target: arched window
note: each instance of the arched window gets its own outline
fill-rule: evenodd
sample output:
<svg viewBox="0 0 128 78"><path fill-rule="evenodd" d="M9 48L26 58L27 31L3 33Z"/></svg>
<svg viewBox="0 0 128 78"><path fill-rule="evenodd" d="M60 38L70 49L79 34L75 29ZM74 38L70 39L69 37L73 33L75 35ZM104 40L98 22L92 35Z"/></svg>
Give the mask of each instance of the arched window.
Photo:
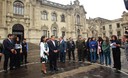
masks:
<svg viewBox="0 0 128 78"><path fill-rule="evenodd" d="M43 30L43 35L47 37L47 30Z"/></svg>
<svg viewBox="0 0 128 78"><path fill-rule="evenodd" d="M78 14L76 18L76 23L79 24L80 24L80 16Z"/></svg>
<svg viewBox="0 0 128 78"><path fill-rule="evenodd" d="M52 21L57 21L57 15L58 14L54 13L52 15Z"/></svg>
<svg viewBox="0 0 128 78"><path fill-rule="evenodd" d="M42 11L44 12L41 12L41 19L44 20L48 20L48 13L46 11Z"/></svg>
<svg viewBox="0 0 128 78"><path fill-rule="evenodd" d="M13 4L13 13L17 15L24 15L24 7L23 3L19 1L15 1Z"/></svg>
<svg viewBox="0 0 128 78"><path fill-rule="evenodd" d="M61 22L65 22L65 15L62 14L61 17Z"/></svg>
<svg viewBox="0 0 128 78"><path fill-rule="evenodd" d="M55 26L52 31L53 34L56 38L57 36L57 28Z"/></svg>

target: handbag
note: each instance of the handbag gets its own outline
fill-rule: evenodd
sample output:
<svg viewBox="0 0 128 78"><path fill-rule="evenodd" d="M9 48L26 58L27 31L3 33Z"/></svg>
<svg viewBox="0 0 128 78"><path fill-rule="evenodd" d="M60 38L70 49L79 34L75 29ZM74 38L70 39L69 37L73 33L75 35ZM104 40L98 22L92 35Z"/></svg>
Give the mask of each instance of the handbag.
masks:
<svg viewBox="0 0 128 78"><path fill-rule="evenodd" d="M41 57L40 60L41 64L43 62L46 62L46 58Z"/></svg>

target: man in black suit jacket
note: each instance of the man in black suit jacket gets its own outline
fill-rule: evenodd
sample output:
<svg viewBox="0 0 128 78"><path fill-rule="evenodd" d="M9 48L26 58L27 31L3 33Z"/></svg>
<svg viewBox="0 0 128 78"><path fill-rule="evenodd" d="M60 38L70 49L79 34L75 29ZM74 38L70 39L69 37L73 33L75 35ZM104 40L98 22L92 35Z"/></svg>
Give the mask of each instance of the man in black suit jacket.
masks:
<svg viewBox="0 0 128 78"><path fill-rule="evenodd" d="M10 70L12 70L14 65L14 60L15 62L14 58L14 54L16 54L16 52L14 48L14 44L12 40L13 40L13 35L12 34L8 34L8 38L3 41L4 51L4 69L6 73L7 71L8 65L8 61L10 58Z"/></svg>
<svg viewBox="0 0 128 78"><path fill-rule="evenodd" d="M74 54L75 48L75 43L72 38L69 38L69 42L68 40L67 45L68 53L69 61L71 61L71 55L72 53L73 61L75 61L75 52Z"/></svg>
<svg viewBox="0 0 128 78"><path fill-rule="evenodd" d="M49 60L50 66L50 70L52 71L56 70L54 71L58 71L57 67L57 63L58 51L58 44L56 40L55 41L55 36L53 34L51 37L51 40L48 41L49 51Z"/></svg>

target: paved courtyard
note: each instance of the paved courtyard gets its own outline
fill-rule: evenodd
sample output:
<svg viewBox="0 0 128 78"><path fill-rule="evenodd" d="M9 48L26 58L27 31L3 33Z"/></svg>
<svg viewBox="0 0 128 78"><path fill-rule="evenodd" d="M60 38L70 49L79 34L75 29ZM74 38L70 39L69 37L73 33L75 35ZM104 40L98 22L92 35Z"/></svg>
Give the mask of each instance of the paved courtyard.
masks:
<svg viewBox="0 0 128 78"><path fill-rule="evenodd" d="M2 68L2 64L1 62L0 69L0 78L128 78L128 74L127 71L128 73L127 61L125 59L124 53L122 50L122 69L121 73L116 73L114 69L99 65L100 64L91 64L87 62L83 63L85 64L76 62L74 63L69 63L68 60L65 64L63 63L59 63L58 61L58 65L59 71L55 72L49 72L48 70L48 74L45 75L41 73L41 65L39 61L39 52L38 48L34 49L33 49L29 51L28 59L29 63L28 64L23 66L19 69L11 71L10 70L7 74L3 73ZM48 65L47 66L48 68Z"/></svg>

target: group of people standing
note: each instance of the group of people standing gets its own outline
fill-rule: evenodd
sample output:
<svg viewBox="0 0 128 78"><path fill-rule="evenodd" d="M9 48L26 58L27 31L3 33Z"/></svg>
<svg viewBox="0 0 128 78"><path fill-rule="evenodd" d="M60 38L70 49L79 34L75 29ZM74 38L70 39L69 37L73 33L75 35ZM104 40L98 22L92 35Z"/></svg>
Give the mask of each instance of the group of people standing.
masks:
<svg viewBox="0 0 128 78"><path fill-rule="evenodd" d="M77 52L78 58L78 62L85 62L85 60L90 61L92 63L96 63L99 59L100 64L105 65L110 67L112 63L111 58L111 52L112 50L113 64L114 64L113 67L114 68L118 71L119 70L121 70L121 52L120 48L125 48L126 51L125 52L128 58L128 38L126 35L124 40L125 46L123 46L121 45L121 41L118 40L117 36L113 35L110 40L108 37L98 37L98 40L95 39L97 38L91 37L93 38L88 38L88 40L87 40L80 35L79 35L77 40L75 43L72 38L69 38L69 39L65 41L62 36L59 39L59 41L55 40L55 36L53 34L50 39L46 39L46 37L44 36L41 37L40 48L40 54L42 66L42 72L46 74L46 68L45 63L48 62L49 62L49 66L51 71L58 71L57 64L58 59L60 62L65 63L66 59L66 54L68 54L68 59L70 63L72 61L75 62L75 49ZM71 54L72 56L72 60L71 59Z"/></svg>
<svg viewBox="0 0 128 78"><path fill-rule="evenodd" d="M12 34L8 34L8 38L3 41L2 48L0 49L1 55L1 56L4 55L4 63L3 67L6 74L8 71L8 64L10 59L9 69L12 70L19 68L20 68L21 64L26 63L27 63L27 59L28 45L25 38L24 40L23 38L23 41L20 41L19 37L15 36Z"/></svg>

